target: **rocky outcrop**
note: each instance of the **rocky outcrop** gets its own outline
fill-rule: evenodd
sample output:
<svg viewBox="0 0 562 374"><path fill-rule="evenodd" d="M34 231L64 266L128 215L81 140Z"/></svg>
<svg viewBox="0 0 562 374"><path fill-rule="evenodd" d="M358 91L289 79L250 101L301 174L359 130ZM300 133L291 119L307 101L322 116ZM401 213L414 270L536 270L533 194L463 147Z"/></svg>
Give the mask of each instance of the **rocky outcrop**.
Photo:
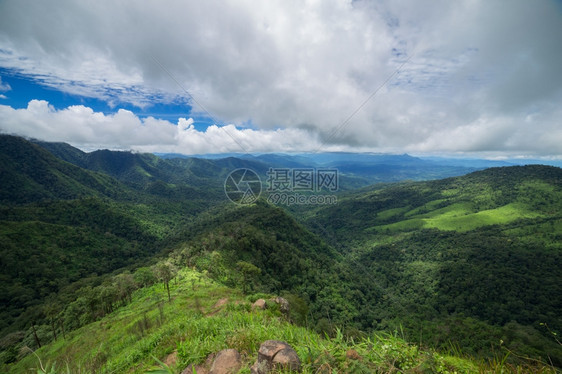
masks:
<svg viewBox="0 0 562 374"><path fill-rule="evenodd" d="M277 297L269 299L269 301L277 303L279 305L279 309L283 314L288 315L290 310L290 306L288 300L282 297L278 296ZM252 309L258 309L262 310L266 309L267 305L266 300L262 299L257 299L252 305Z"/></svg>
<svg viewBox="0 0 562 374"><path fill-rule="evenodd" d="M290 345L285 342L274 340L267 340L260 345L257 360L250 369L252 374L268 374L274 370L287 370L300 372L301 368L300 360L296 352ZM235 349L226 349L208 356L205 363L200 365L190 365L180 373L185 374L192 374L195 372L198 374L231 374L238 373L242 367L242 359L240 353Z"/></svg>
<svg viewBox="0 0 562 374"><path fill-rule="evenodd" d="M191 365L182 371L182 374L192 374L195 372L198 374L235 374L241 369L242 363L241 357L239 353L236 349L226 349L214 354L208 356L205 363L201 365Z"/></svg>
<svg viewBox="0 0 562 374"><path fill-rule="evenodd" d="M235 349L226 349L218 352L212 364L209 374L233 374L237 373L240 369L242 364L241 359L240 353Z"/></svg>
<svg viewBox="0 0 562 374"><path fill-rule="evenodd" d="M274 369L281 369L285 370L288 369L294 371L300 371L301 365L300 360L295 350L288 344L284 342L275 340L268 340L261 344L258 354L257 360L251 368L251 374L267 374Z"/></svg>
<svg viewBox="0 0 562 374"><path fill-rule="evenodd" d="M278 304L280 310L283 314L288 315L290 310L289 302L285 298L278 296L275 298L270 300Z"/></svg>
<svg viewBox="0 0 562 374"><path fill-rule="evenodd" d="M264 310L266 307L266 301L263 299L257 299L252 305L252 309L257 309Z"/></svg>

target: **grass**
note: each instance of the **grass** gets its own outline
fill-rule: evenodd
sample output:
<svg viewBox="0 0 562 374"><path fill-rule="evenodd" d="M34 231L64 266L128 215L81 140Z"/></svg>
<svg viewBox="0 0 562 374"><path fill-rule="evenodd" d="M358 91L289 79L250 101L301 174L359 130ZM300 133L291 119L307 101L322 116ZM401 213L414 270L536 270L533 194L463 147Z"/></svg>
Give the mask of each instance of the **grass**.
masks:
<svg viewBox="0 0 562 374"><path fill-rule="evenodd" d="M140 368L151 366L153 360L151 355L161 356L174 345L181 335L177 327L181 320L187 318L191 315L208 311L217 298L237 296L235 291L214 283L208 279L193 271L183 270L172 284L174 298L171 303L166 302L167 296L162 283L138 290L133 297L133 302L98 321L77 330L68 335L66 340L60 339L36 352L50 362L59 361L69 365L73 371L85 370L85 372L95 371L103 366L105 372L121 372L136 366ZM27 356L11 372L22 372L37 365L32 356ZM144 372L140 369L132 372Z"/></svg>
<svg viewBox="0 0 562 374"><path fill-rule="evenodd" d="M476 229L484 226L502 224L508 224L521 219L532 219L544 217L544 215L528 208L525 204L517 202L508 204L497 208L477 211L470 202L460 202L432 211L428 211L430 203L423 207L419 207L403 214L411 218L394 223L378 226L371 228L378 231L383 231L387 230L391 232L410 231L425 228L429 229L433 228L445 231L453 231L464 232ZM391 210L397 212L404 208L393 209Z"/></svg>
<svg viewBox="0 0 562 374"><path fill-rule="evenodd" d="M190 364L201 364L210 354L226 348L236 348L243 358L243 368L239 373L249 373L249 367L255 360L261 342L270 339L286 341L295 348L301 360L304 374L320 373L453 373L518 372L519 368L510 369L499 362L494 362L496 369L488 363L475 362L455 352L443 354L406 342L399 334L375 333L357 340L346 338L338 329L332 337L323 336L309 329L291 324L274 307L263 311L252 311L250 307L252 296L244 297L239 291L227 288L214 282L201 273L184 268L172 284L172 302L167 302L163 284L158 284L138 290L133 296L132 302L100 320L67 334L67 339L61 338L26 356L17 363L4 369L11 373L35 372L56 373L144 373L158 366L163 367L159 362L167 362L170 372L178 373ZM216 302L224 297L229 300L221 307L215 307ZM177 360L170 362L166 359L172 354Z"/></svg>
<svg viewBox="0 0 562 374"><path fill-rule="evenodd" d="M421 229L436 229L446 231L453 231L464 232L480 228L485 226L510 224L522 219L550 218L558 216L562 206L562 193L557 185L539 180L525 180L515 182L511 188L495 188L488 183L465 183L460 180L441 189L438 195L434 194L426 197L423 183L412 185L410 192L415 192L415 198L399 201L404 205L380 211L376 215L366 232L371 233L375 232L393 234L403 232L409 232ZM384 192L376 191L373 196L384 195ZM365 199L371 199L371 195L365 195Z"/></svg>
<svg viewBox="0 0 562 374"><path fill-rule="evenodd" d="M456 204L449 207L448 211L424 220L425 221L424 228L436 228L441 230L469 231L483 226L499 224L505 224L513 222L519 219L536 218L541 216L539 213L528 210L523 204L517 203L511 203L498 208L485 210L472 213L462 205L459 206Z"/></svg>

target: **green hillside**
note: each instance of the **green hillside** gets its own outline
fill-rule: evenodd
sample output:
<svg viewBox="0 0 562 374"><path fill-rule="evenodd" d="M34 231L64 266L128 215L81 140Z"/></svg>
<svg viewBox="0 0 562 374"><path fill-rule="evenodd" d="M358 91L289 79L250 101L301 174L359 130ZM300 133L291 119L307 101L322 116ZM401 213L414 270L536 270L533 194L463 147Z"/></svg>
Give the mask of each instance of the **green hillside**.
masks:
<svg viewBox="0 0 562 374"><path fill-rule="evenodd" d="M240 168L250 168L263 175L267 169L266 165L256 161L239 159L231 157L214 160L195 158L182 158L164 159L151 154L103 150L86 153L64 143L36 142L43 148L62 160L88 170L104 173L111 176L136 190L145 190L149 192L157 186L165 185L171 194L179 188L189 192L201 195L208 199L223 198L223 185L225 177L233 170Z"/></svg>
<svg viewBox="0 0 562 374"><path fill-rule="evenodd" d="M342 373L404 372L463 373L539 371L545 373L555 373L553 369L531 365L514 367L504 363L505 356L499 356L487 363L441 353L404 341L399 332L371 334L355 339L347 338L338 331L333 337L322 336L305 327L296 326L280 312L276 304L269 302L266 310L251 310L251 302L266 294L258 294L245 297L238 291L220 285L202 273L185 268L177 273L171 283L171 301L167 301L166 289L159 283L136 290L131 297L131 301L99 320L59 337L51 343L28 354L16 364L3 367L11 374L44 368L45 372L69 372L73 373L110 372L142 373L159 368L168 373L178 373L191 364L202 364L210 354L229 348L237 349L242 355L243 367L239 373L249 373L261 342L271 339L286 341L297 351L302 364L302 374L323 372Z"/></svg>
<svg viewBox="0 0 562 374"><path fill-rule="evenodd" d="M551 359L560 365L562 359L560 347L544 327L544 322L555 331L562 331L562 286L560 268L562 261L562 170L554 167L528 166L490 169L465 176L437 181L407 184L348 195L335 206L311 212L306 221L311 230L321 233L329 232L328 242L346 256L346 262L359 271L365 282L377 284L383 296L382 303L368 299L360 301L363 312L372 315L371 324L361 328L386 328L399 323L403 325L411 339L421 339L434 346L443 348L453 343L472 355L486 355L492 345L499 348L500 342L528 355ZM475 339L475 329L482 335Z"/></svg>
<svg viewBox="0 0 562 374"><path fill-rule="evenodd" d="M443 230L466 231L485 226L508 223L529 217L532 223L536 217L557 217L562 205L562 169L556 167L537 165L487 169L464 176L434 181L391 185L391 188L379 188L364 192L352 193L346 198L341 198L336 206L320 209L312 221L336 232L340 230L343 237L355 238L368 236L368 230L403 232L426 228L435 228Z"/></svg>
<svg viewBox="0 0 562 374"><path fill-rule="evenodd" d="M0 202L4 205L27 203L43 200L69 199L93 196L123 199L127 193L127 188L105 174L91 172L72 165L57 158L44 149L21 138L4 135L0 135L0 179L2 183L0 190Z"/></svg>
<svg viewBox="0 0 562 374"><path fill-rule="evenodd" d="M28 327L31 322L43 320L42 308L43 302L68 288L72 293L74 282L100 284L102 276L127 266L139 265L161 251L177 229L214 202L218 194L184 185L171 185L160 180L135 189L104 173L86 170L55 157L43 148L21 138L1 135L0 140L0 172L2 182L0 188L0 241L1 277L0 329L1 335ZM86 156L75 148L59 146L69 154Z"/></svg>
<svg viewBox="0 0 562 374"><path fill-rule="evenodd" d="M4 332L26 327L32 318L36 318L42 303L45 298L80 280L105 274L148 258L159 251L158 243L165 231L160 233L156 225L160 222L143 222L126 210L126 206L102 201L94 198L86 199L37 204L0 210L0 239L1 247L0 256L2 260L1 289L2 301L0 330Z"/></svg>

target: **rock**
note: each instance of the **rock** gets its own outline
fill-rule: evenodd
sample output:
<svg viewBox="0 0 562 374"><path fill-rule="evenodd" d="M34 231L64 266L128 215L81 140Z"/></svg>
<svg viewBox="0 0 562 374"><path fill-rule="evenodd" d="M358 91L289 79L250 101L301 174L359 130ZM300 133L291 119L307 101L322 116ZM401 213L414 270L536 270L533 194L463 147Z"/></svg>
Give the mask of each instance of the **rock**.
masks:
<svg viewBox="0 0 562 374"><path fill-rule="evenodd" d="M273 301L279 305L280 311L284 314L288 315L290 310L289 302L285 298L278 296L275 298L271 300Z"/></svg>
<svg viewBox="0 0 562 374"><path fill-rule="evenodd" d="M266 301L263 299L259 299L255 301L252 306L252 309L259 309L264 310L266 307Z"/></svg>
<svg viewBox="0 0 562 374"><path fill-rule="evenodd" d="M250 368L250 373L253 374L259 374L258 363L258 361L256 361Z"/></svg>
<svg viewBox="0 0 562 374"><path fill-rule="evenodd" d="M358 352L353 349L350 349L346 351L346 356L348 359L355 360L361 360L361 356L358 353Z"/></svg>
<svg viewBox="0 0 562 374"><path fill-rule="evenodd" d="M242 365L240 353L235 349L226 349L217 353L217 354L212 364L209 374L233 374L237 373L240 369Z"/></svg>
<svg viewBox="0 0 562 374"><path fill-rule="evenodd" d="M276 368L289 369L295 371L300 370L300 360L296 352L293 348L289 346L289 347L281 350L274 356L273 361L273 367Z"/></svg>
<svg viewBox="0 0 562 374"><path fill-rule="evenodd" d="M163 361L164 364L168 366L172 366L176 365L177 361L177 354L178 354L177 350L167 356Z"/></svg>
<svg viewBox="0 0 562 374"><path fill-rule="evenodd" d="M273 340L267 340L261 344L258 353L258 363L265 362L269 364L268 369L271 369L273 359L278 352L283 349L290 347L287 343L281 341Z"/></svg>
<svg viewBox="0 0 562 374"><path fill-rule="evenodd" d="M267 374L273 369L287 369L299 371L301 366L300 360L295 350L285 342L273 340L269 340L262 343L258 352L258 358L255 364L251 368L252 374Z"/></svg>

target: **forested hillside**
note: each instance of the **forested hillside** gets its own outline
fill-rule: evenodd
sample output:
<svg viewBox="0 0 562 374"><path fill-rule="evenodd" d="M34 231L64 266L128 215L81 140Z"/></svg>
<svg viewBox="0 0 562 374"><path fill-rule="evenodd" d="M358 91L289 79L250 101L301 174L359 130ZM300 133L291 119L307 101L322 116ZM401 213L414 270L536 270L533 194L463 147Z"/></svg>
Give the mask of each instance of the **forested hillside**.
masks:
<svg viewBox="0 0 562 374"><path fill-rule="evenodd" d="M97 285L103 281L102 276L127 266L137 266L163 250L173 233L200 212L225 199L222 190L222 180L217 176L227 168L217 167L203 188L182 183L170 183L154 177L139 180L138 175L147 175L147 164L140 162L147 158L157 163L158 159L119 151L111 154L107 163L96 162L98 172L82 168L90 155L67 145L48 143L56 152L75 165L56 157L44 148L21 138L2 135L0 139L0 171L2 183L0 189L0 247L2 263L0 330L3 334L29 327L32 321L44 320L42 308L46 298L56 298L57 293L65 289L72 293L75 289L74 282ZM180 169L187 175L195 174L188 165ZM174 174L164 167L160 174L171 178Z"/></svg>
<svg viewBox="0 0 562 374"><path fill-rule="evenodd" d="M560 346L546 329L544 323L555 331L562 331L562 274L560 270L562 259L562 170L556 167L537 166L494 168L457 178L395 186L356 194L340 199L338 205L311 212L306 221L310 229L320 234L327 234L328 242L339 250L361 275L356 277L381 289L382 302L373 302L372 298L359 299L364 313L372 316L368 320L373 328L383 328L400 323L408 330L410 337L443 347L453 343L472 354L486 354L492 345L499 349L500 343L527 354L548 356L560 365L562 359Z"/></svg>
<svg viewBox="0 0 562 374"><path fill-rule="evenodd" d="M44 149L21 138L4 135L0 135L0 175L2 182L2 187L0 191L0 201L4 205L11 205L27 203L43 200L71 199L82 197L102 196L116 198L125 198L127 194L126 188L118 183L113 179L102 173L93 173L62 161Z"/></svg>

